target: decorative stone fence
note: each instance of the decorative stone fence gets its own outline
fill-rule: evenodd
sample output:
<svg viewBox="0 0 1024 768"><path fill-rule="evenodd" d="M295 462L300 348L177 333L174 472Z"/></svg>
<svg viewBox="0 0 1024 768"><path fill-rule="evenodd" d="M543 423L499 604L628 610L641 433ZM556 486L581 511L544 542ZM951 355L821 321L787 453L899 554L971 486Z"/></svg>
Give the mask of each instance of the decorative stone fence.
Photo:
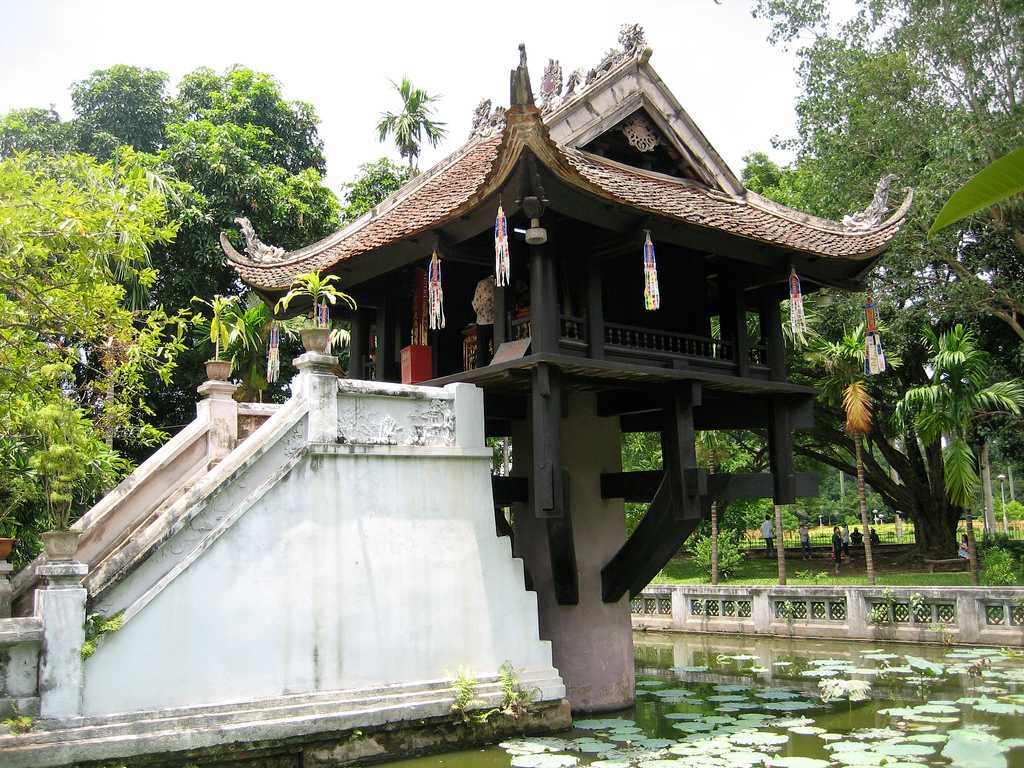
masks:
<svg viewBox="0 0 1024 768"><path fill-rule="evenodd" d="M38 673L40 650L43 638L42 621L33 617L19 618L0 618L0 720L17 715L35 715L39 713Z"/></svg>
<svg viewBox="0 0 1024 768"><path fill-rule="evenodd" d="M1024 588L963 587L959 588L805 587L724 587L673 585L651 585L631 600L633 626L637 629L658 629L691 632L765 635L783 637L824 638L1024 646Z"/></svg>

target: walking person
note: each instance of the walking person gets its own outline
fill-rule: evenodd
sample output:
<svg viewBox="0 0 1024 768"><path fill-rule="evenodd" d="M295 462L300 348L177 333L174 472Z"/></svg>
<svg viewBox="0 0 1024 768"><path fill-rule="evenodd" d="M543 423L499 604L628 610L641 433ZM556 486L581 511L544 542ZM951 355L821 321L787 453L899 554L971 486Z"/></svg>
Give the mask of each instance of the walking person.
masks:
<svg viewBox="0 0 1024 768"><path fill-rule="evenodd" d="M808 527L806 521L801 521L799 528L799 534L801 547L804 559L811 559L812 553Z"/></svg>
<svg viewBox="0 0 1024 768"><path fill-rule="evenodd" d="M833 527L833 533L831 541L832 545L834 564L835 573L839 574L840 565L842 560L843 544L843 540L838 526Z"/></svg>
<svg viewBox="0 0 1024 768"><path fill-rule="evenodd" d="M848 524L844 521L841 531L841 537L843 554L848 558L850 554L850 532Z"/></svg>
<svg viewBox="0 0 1024 768"><path fill-rule="evenodd" d="M766 557L770 557L773 551L774 527L770 515L765 514L764 521L761 526L761 535L765 542Z"/></svg>

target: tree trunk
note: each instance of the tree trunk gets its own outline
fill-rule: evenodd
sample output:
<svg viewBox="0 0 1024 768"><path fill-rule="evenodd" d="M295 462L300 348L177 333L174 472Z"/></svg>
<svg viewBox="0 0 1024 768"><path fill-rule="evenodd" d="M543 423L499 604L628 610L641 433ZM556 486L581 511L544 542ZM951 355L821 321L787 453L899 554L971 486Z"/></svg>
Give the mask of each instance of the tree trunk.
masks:
<svg viewBox="0 0 1024 768"><path fill-rule="evenodd" d="M956 530L957 524L955 512L946 515L942 515L932 512L924 514L915 509L910 511L910 517L914 524L915 530L914 534L918 551L924 556L936 559L945 559L955 556L958 546Z"/></svg>
<svg viewBox="0 0 1024 768"><path fill-rule="evenodd" d="M775 523L775 535L778 569L778 581L779 585L786 585L786 568L785 553L784 532L782 524L782 505L774 505Z"/></svg>
<svg viewBox="0 0 1024 768"><path fill-rule="evenodd" d="M973 523L973 514L970 510L966 510L965 519L965 523L968 546L968 558L972 584L978 586L980 582L979 578L977 556Z"/></svg>
<svg viewBox="0 0 1024 768"><path fill-rule="evenodd" d="M857 475L857 483L861 523L863 528L863 542L865 558L865 565L867 578L870 585L875 585L876 580L866 500L865 482L863 464L863 441L859 435L854 435L856 455Z"/></svg>
<svg viewBox="0 0 1024 768"><path fill-rule="evenodd" d="M984 531L986 536L993 536L997 531L995 514L988 441L984 440L981 444L979 452L979 461L981 469L983 489L984 513Z"/></svg>
<svg viewBox="0 0 1024 768"><path fill-rule="evenodd" d="M718 513L718 501L712 501L710 508L711 534L711 584L716 586L719 582L719 536Z"/></svg>

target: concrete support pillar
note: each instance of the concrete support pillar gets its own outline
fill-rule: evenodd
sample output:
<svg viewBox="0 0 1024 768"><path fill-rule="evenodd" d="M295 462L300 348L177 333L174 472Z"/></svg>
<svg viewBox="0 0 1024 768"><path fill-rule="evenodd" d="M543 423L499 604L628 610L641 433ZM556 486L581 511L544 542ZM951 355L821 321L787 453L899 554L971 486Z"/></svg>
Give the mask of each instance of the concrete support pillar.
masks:
<svg viewBox="0 0 1024 768"><path fill-rule="evenodd" d="M751 589L751 616L756 634L771 634L774 617L771 595L768 589Z"/></svg>
<svg viewBox="0 0 1024 768"><path fill-rule="evenodd" d="M611 711L632 705L634 698L634 664L629 599L627 594L613 604L602 601L601 569L617 552L626 539L623 500L600 498L600 472L621 472L620 434L617 419L596 416L596 397L591 393L564 393L568 400L567 416L562 419L561 463L569 484L567 496L572 517L579 590L577 605L560 605L555 594L546 521L533 516L530 504L517 504L514 512L516 555L524 559L538 597L541 638L552 641L554 662L567 686L567 697L574 712ZM530 419L513 422L513 475L528 476L533 463Z"/></svg>
<svg viewBox="0 0 1024 768"><path fill-rule="evenodd" d="M847 613L846 623L850 637L866 639L872 637L872 625L870 618L871 611L869 602L866 598L862 589L845 589Z"/></svg>
<svg viewBox="0 0 1024 768"><path fill-rule="evenodd" d="M212 466L218 463L234 449L238 438L238 404L233 398L237 385L224 381L209 380L200 385L197 391L203 399L197 403L197 416L210 424L208 443L209 464Z"/></svg>
<svg viewBox="0 0 1024 768"><path fill-rule="evenodd" d="M978 598L976 590L956 590L956 609L958 632L956 640L961 643L976 643L980 641L980 636L985 624L984 609Z"/></svg>
<svg viewBox="0 0 1024 768"><path fill-rule="evenodd" d="M8 618L11 616L12 594L12 588L10 582L9 577L13 570L13 566L4 559L0 563L0 618Z"/></svg>
<svg viewBox="0 0 1024 768"><path fill-rule="evenodd" d="M299 372L293 385L293 390L297 395L306 399L309 405L307 441L311 443L333 443L337 440L338 430L338 380L332 369L339 362L335 356L312 352L307 352L295 359L293 363Z"/></svg>
<svg viewBox="0 0 1024 768"><path fill-rule="evenodd" d="M461 448L483 448L485 444L483 390L471 384L465 383L448 384L443 388L449 392L454 392L455 430L455 441L457 446Z"/></svg>
<svg viewBox="0 0 1024 768"><path fill-rule="evenodd" d="M85 639L85 612L87 592L81 585L81 580L88 572L88 565L72 561L49 563L37 567L37 574L47 582L45 588L36 591L35 614L42 620L43 632L39 677L40 717L59 719L80 715L83 680L83 664L80 653Z"/></svg>

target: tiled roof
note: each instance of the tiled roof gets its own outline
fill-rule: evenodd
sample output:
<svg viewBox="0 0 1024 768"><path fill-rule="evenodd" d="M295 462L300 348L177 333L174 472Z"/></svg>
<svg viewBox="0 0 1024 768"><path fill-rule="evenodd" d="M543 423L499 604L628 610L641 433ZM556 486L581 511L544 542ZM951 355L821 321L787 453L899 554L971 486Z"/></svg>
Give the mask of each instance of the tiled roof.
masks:
<svg viewBox="0 0 1024 768"><path fill-rule="evenodd" d="M286 289L299 273L330 268L340 262L437 227L468 212L506 180L523 148L529 148L566 183L644 213L658 215L781 248L830 259L863 260L879 254L897 232L910 206L910 194L895 214L875 228L860 232L792 210L749 193L742 197L731 196L691 181L644 171L573 149L557 146L551 141L536 109L509 119L501 136L473 139L452 156L416 179L365 216L327 238L269 263L254 263L225 243L225 252L244 281L257 288L272 291Z"/></svg>

